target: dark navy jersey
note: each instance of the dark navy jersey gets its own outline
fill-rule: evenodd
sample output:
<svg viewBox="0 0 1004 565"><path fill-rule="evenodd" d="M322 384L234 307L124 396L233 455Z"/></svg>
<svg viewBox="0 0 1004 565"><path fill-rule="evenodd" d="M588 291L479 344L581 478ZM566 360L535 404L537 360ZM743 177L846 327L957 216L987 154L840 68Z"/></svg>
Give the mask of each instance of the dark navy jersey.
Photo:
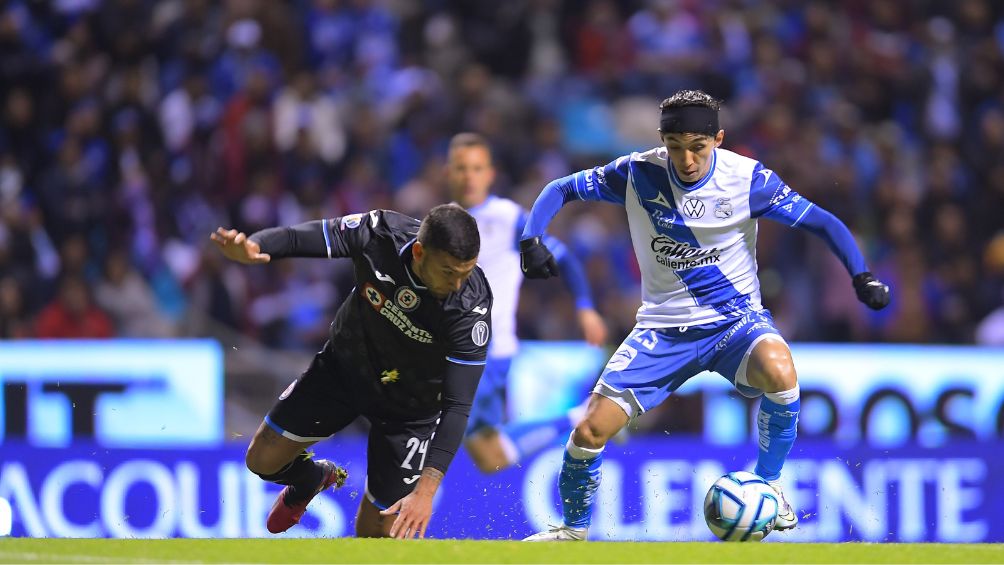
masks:
<svg viewBox="0 0 1004 565"><path fill-rule="evenodd" d="M411 414L435 413L440 410L443 378L448 363L482 365L485 361L490 336L492 293L481 268L477 266L458 291L440 301L415 279L410 269L412 247L421 221L393 211L377 210L362 214L355 214L322 221L328 257L347 257L353 260L356 285L338 311L330 329L333 349L346 368L352 368L363 389L379 398L384 409Z"/></svg>

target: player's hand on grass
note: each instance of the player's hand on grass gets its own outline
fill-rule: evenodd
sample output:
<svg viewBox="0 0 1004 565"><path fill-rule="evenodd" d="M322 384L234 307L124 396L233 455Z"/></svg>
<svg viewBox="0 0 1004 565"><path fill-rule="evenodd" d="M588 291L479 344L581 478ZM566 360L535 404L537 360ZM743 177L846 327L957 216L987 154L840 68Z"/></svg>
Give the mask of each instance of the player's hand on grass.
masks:
<svg viewBox="0 0 1004 565"><path fill-rule="evenodd" d="M385 510L379 513L384 516L390 516L398 513L389 532L390 536L397 539L424 538L432 512L433 495L423 493L417 489Z"/></svg>
<svg viewBox="0 0 1004 565"><path fill-rule="evenodd" d="M546 279L554 276L558 276L559 272L555 258L542 241L540 237L536 237L519 241L521 270L527 278L538 279Z"/></svg>
<svg viewBox="0 0 1004 565"><path fill-rule="evenodd" d="M212 240L227 258L245 264L264 264L270 262L270 255L266 253L261 253L259 244L251 240L243 233L233 229L227 230L220 226L211 236Z"/></svg>
<svg viewBox="0 0 1004 565"><path fill-rule="evenodd" d="M591 308L587 308L578 310L578 319L584 335L586 342L595 346L601 346L606 343L608 332L605 322L597 311Z"/></svg>
<svg viewBox="0 0 1004 565"><path fill-rule="evenodd" d="M870 308L874 310L878 310L887 306L890 300L890 293L889 286L881 282L871 272L863 272L853 276L853 283L858 299Z"/></svg>

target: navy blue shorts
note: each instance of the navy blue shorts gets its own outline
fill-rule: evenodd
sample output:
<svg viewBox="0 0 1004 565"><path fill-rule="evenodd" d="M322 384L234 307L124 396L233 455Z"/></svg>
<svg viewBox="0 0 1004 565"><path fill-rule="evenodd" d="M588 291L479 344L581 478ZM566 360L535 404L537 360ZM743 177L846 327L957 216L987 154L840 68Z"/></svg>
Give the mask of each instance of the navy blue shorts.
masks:
<svg viewBox="0 0 1004 565"><path fill-rule="evenodd" d="M439 420L438 413L421 418L393 419L362 409L367 400L357 396L333 352L329 341L315 357L309 368L284 391L265 418L266 424L279 434L294 441L308 443L324 440L347 426L358 417L363 416L370 424L367 447L367 470L365 496L379 509L386 509L411 492L421 475L430 442Z"/></svg>

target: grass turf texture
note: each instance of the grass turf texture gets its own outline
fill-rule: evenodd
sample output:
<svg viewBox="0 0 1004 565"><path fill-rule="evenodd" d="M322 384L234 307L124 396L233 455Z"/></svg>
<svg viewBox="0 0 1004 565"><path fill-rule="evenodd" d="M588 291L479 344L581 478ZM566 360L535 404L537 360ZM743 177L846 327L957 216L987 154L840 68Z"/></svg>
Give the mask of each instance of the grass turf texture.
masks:
<svg viewBox="0 0 1004 565"><path fill-rule="evenodd" d="M152 540L42 539L0 538L0 563L378 563L773 563L1004 563L1004 544L871 544L861 543L827 544L772 543L768 544L591 542L585 543L529 543L503 541L431 540L303 539Z"/></svg>

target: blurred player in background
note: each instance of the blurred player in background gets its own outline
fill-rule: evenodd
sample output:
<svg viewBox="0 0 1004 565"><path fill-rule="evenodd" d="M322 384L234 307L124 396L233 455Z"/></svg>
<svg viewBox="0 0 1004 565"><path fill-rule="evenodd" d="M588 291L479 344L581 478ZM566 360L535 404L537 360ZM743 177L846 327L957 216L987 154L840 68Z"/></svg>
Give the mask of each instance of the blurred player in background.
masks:
<svg viewBox="0 0 1004 565"><path fill-rule="evenodd" d="M479 262L490 282L494 295L492 338L484 374L475 399L464 443L477 467L485 473L496 472L548 446L571 429L578 419L568 416L546 421L505 424L507 379L512 359L519 347L516 332L516 310L523 276L519 268L518 244L526 222L527 213L517 202L490 194L490 188L495 178L491 149L486 139L476 133L460 133L450 140L446 176L451 197L476 218L481 240L481 252ZM589 286L581 265L561 241L545 234L543 239L553 252L563 280L575 297L579 324L588 343L599 347L606 341L607 327L594 307Z"/></svg>
<svg viewBox="0 0 1004 565"><path fill-rule="evenodd" d="M433 497L463 437L475 392L484 367L490 334L492 294L484 273L476 266L480 243L475 219L456 204L434 207L422 222L392 211L378 211L263 230L251 235L220 228L211 237L227 258L246 264L260 264L284 257L352 258L357 285L336 313L329 339L307 370L283 392L252 439L246 458L248 468L263 479L286 486L273 505L266 524L270 532L279 534L299 522L311 498L333 485L342 486L346 473L328 460L313 461L306 448L344 428L360 415L371 423L368 442L366 488L357 517L356 534L362 537L424 537L431 514Z"/></svg>
<svg viewBox="0 0 1004 565"><path fill-rule="evenodd" d="M759 448L755 472L770 482L778 496L780 509L775 526L779 531L796 527L798 518L779 485L783 463L795 440L800 401L798 382L788 346L774 325L770 312L761 305L755 253L757 218L764 217L808 231L822 238L845 265L859 300L874 310L889 303L889 287L872 276L848 228L836 217L802 197L760 162L720 148L725 132L718 126L719 101L701 91L682 90L662 102L659 130L663 147L623 156L605 166L582 171L549 183L535 202L520 242L522 270L530 278L546 278L557 274L555 259L541 238L548 223L564 204L574 199L610 202L626 207L631 236L642 274L642 301L635 328L610 359L590 397L585 417L577 424L568 441L559 480L564 524L526 540L585 540L599 483L602 452L607 441L633 418L658 405L689 378L703 370L716 371L731 381L740 393L748 397L762 396L758 416Z"/></svg>

